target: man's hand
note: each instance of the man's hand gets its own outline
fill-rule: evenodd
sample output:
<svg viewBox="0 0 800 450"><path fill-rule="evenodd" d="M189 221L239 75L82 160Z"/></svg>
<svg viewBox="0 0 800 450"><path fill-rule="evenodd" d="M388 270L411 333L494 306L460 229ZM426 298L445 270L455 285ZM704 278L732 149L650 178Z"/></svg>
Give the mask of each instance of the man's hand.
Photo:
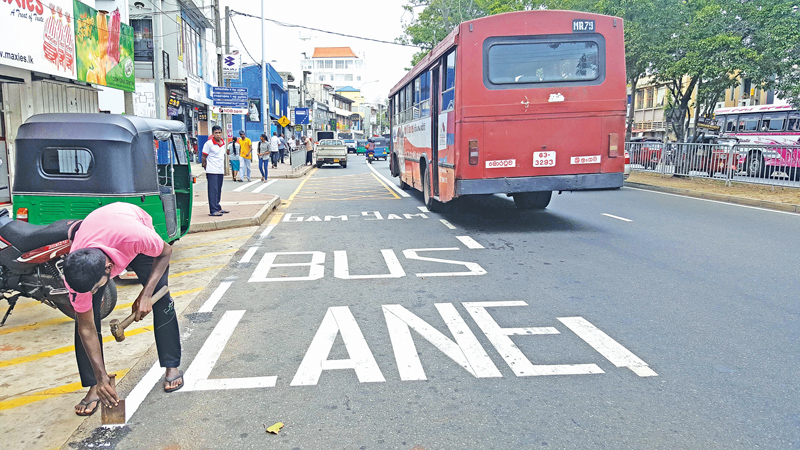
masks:
<svg viewBox="0 0 800 450"><path fill-rule="evenodd" d="M148 315L152 310L152 294L148 295L145 294L145 288L143 288L139 295L132 305L132 312L135 316L134 320L138 322Z"/></svg>
<svg viewBox="0 0 800 450"><path fill-rule="evenodd" d="M106 407L117 406L119 401L119 397L114 386L111 385L110 377L106 374L105 374L97 379L97 392L101 401Z"/></svg>

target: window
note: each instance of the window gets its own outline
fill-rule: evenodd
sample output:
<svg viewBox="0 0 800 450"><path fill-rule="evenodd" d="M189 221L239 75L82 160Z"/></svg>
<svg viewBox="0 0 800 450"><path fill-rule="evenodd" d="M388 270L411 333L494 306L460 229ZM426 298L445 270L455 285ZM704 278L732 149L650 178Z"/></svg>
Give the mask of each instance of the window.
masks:
<svg viewBox="0 0 800 450"><path fill-rule="evenodd" d="M44 173L48 175L79 177L85 178L91 175L93 167L93 158L91 152L86 149L68 149L46 148L42 153L41 162L41 166Z"/></svg>
<svg viewBox="0 0 800 450"><path fill-rule="evenodd" d="M800 112L791 112L788 119L786 131L800 131Z"/></svg>
<svg viewBox="0 0 800 450"><path fill-rule="evenodd" d="M739 116L738 129L739 132L748 131L758 131L759 129L760 118L761 114L747 114L745 115Z"/></svg>
<svg viewBox="0 0 800 450"><path fill-rule="evenodd" d="M201 42L199 31L191 25L184 15L181 20L182 28L182 38L183 58L184 66L188 73L202 77L202 57Z"/></svg>
<svg viewBox="0 0 800 450"><path fill-rule="evenodd" d="M787 121L788 115L787 113L764 113L761 128L762 131L783 131L784 123Z"/></svg>
<svg viewBox="0 0 800 450"><path fill-rule="evenodd" d="M324 67L324 62L323 60L320 60L316 61L317 65L316 64L317 69L323 69Z"/></svg>
<svg viewBox="0 0 800 450"><path fill-rule="evenodd" d="M644 99L645 93L644 89L639 89L637 90L636 91L636 104L635 109L643 109L644 107Z"/></svg>
<svg viewBox="0 0 800 450"><path fill-rule="evenodd" d="M347 81L353 81L353 74L345 74L344 76L344 80Z"/></svg>
<svg viewBox="0 0 800 450"><path fill-rule="evenodd" d="M596 41L566 41L572 37L556 40L548 37L526 42L516 42L512 41L490 45L488 49L487 77L490 84L499 85L513 85L568 82L581 82L594 81L601 78L600 55L600 47Z"/></svg>
<svg viewBox="0 0 800 450"><path fill-rule="evenodd" d="M345 63L346 63L346 67L347 69L351 69L353 66L353 61L351 60L346 60Z"/></svg>
<svg viewBox="0 0 800 450"><path fill-rule="evenodd" d="M403 88L398 94L399 101L398 105L398 109L399 119L400 123L404 123L406 121L405 116L405 91Z"/></svg>
<svg viewBox="0 0 800 450"><path fill-rule="evenodd" d="M736 132L737 130L737 116L728 116L725 123L725 127L724 128L725 132Z"/></svg>
<svg viewBox="0 0 800 450"><path fill-rule="evenodd" d="M449 111L454 109L454 103L456 67L456 51L452 50L446 57L444 76L444 88L442 94L441 111Z"/></svg>
<svg viewBox="0 0 800 450"><path fill-rule="evenodd" d="M357 78L357 81L361 81L362 77L360 76L355 77Z"/></svg>
<svg viewBox="0 0 800 450"><path fill-rule="evenodd" d="M421 74L419 79L420 81L420 113L421 117L430 117L430 88L431 72L426 72Z"/></svg>
<svg viewBox="0 0 800 450"><path fill-rule="evenodd" d="M666 90L664 87L658 89L656 101L656 106L659 107L664 106L665 102Z"/></svg>
<svg viewBox="0 0 800 450"><path fill-rule="evenodd" d="M344 69L345 67L345 61L343 60L336 60L335 63L335 68L338 69Z"/></svg>
<svg viewBox="0 0 800 450"><path fill-rule="evenodd" d="M134 31L134 60L136 61L153 62L154 54L153 45L152 22L150 19L131 19L130 21Z"/></svg>
<svg viewBox="0 0 800 450"><path fill-rule="evenodd" d="M327 69L332 69L333 67L333 60L325 60L325 66L323 66Z"/></svg>

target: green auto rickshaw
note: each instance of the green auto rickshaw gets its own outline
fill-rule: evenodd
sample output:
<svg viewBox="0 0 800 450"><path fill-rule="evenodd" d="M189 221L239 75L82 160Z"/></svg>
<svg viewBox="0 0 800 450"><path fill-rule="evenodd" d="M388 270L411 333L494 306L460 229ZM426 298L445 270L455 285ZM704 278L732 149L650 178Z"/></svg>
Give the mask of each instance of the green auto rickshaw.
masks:
<svg viewBox="0 0 800 450"><path fill-rule="evenodd" d="M48 224L61 219L81 219L100 206L115 202L127 202L139 206L152 216L155 229L164 241L172 243L187 233L191 222L193 181L186 127L182 122L121 115L97 114L40 114L30 117L19 129L16 140L15 176L12 195L14 218L34 224Z"/></svg>

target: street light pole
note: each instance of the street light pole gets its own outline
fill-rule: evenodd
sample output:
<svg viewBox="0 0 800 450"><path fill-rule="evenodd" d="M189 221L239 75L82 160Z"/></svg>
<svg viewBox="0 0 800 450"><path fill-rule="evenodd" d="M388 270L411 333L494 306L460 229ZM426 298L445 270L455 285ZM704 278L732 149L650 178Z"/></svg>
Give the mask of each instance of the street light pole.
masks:
<svg viewBox="0 0 800 450"><path fill-rule="evenodd" d="M270 107L269 102L267 62L267 48L266 25L265 16L266 4L266 0L261 0L261 21L262 43L262 59L261 63L262 73L262 114L263 132L269 136L271 135L271 122L269 112Z"/></svg>

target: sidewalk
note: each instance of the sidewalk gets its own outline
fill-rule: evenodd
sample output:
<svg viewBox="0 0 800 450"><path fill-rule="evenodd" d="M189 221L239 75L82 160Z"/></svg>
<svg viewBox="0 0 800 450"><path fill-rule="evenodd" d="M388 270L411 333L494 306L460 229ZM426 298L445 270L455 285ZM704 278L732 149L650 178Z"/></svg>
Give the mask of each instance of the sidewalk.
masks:
<svg viewBox="0 0 800 450"><path fill-rule="evenodd" d="M193 233L241 227L261 225L273 210L277 208L281 202L280 196L260 193L223 191L221 205L226 210L231 212L220 217L209 216L205 171L199 163L192 163L192 173L196 178L194 193L192 213L192 222L188 233ZM278 169L269 169L269 179L284 178L298 178L303 176L314 166L303 166L293 173L289 164L278 164ZM257 166L253 174L254 178L258 172ZM228 182L232 179L228 176L224 179ZM253 180L260 179L260 174Z"/></svg>

